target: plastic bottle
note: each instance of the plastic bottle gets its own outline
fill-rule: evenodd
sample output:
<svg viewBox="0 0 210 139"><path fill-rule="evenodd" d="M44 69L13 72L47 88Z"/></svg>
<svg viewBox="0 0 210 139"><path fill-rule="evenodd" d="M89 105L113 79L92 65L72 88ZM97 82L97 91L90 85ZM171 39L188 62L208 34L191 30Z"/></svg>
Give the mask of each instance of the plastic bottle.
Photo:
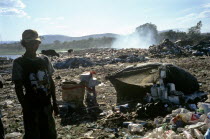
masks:
<svg viewBox="0 0 210 139"><path fill-rule="evenodd" d="M204 139L204 137L202 133L197 129L194 129L194 133L197 138L200 139Z"/></svg>
<svg viewBox="0 0 210 139"><path fill-rule="evenodd" d="M183 139L183 137L179 135L173 135L168 138L166 139Z"/></svg>
<svg viewBox="0 0 210 139"><path fill-rule="evenodd" d="M157 86L153 85L151 88L151 94L153 97L157 97L158 95L158 93Z"/></svg>
<svg viewBox="0 0 210 139"><path fill-rule="evenodd" d="M191 120L191 118L193 114L192 112L187 112L189 113L183 113L181 114L182 120L186 123L190 122Z"/></svg>
<svg viewBox="0 0 210 139"><path fill-rule="evenodd" d="M199 109L203 109L204 110L204 114L206 114L206 116L209 111L210 113L210 104L208 103L199 102L198 105L198 106Z"/></svg>
<svg viewBox="0 0 210 139"><path fill-rule="evenodd" d="M189 132L185 130L183 133L187 139L193 139L193 138Z"/></svg>
<svg viewBox="0 0 210 139"><path fill-rule="evenodd" d="M154 119L154 124L155 124L157 128L159 124L159 119L157 118Z"/></svg>
<svg viewBox="0 0 210 139"><path fill-rule="evenodd" d="M169 139L170 139L175 135L177 134L173 131L171 130L167 130L169 131L165 131L164 136L164 138Z"/></svg>
<svg viewBox="0 0 210 139"><path fill-rule="evenodd" d="M210 139L210 127L206 132L204 136L204 139Z"/></svg>
<svg viewBox="0 0 210 139"><path fill-rule="evenodd" d="M142 132L143 130L143 125L139 124L134 124L132 123L128 125L128 128L130 132Z"/></svg>
<svg viewBox="0 0 210 139"><path fill-rule="evenodd" d="M83 135L85 136L83 137L87 138L91 136L93 132L92 130L90 131L89 131Z"/></svg>

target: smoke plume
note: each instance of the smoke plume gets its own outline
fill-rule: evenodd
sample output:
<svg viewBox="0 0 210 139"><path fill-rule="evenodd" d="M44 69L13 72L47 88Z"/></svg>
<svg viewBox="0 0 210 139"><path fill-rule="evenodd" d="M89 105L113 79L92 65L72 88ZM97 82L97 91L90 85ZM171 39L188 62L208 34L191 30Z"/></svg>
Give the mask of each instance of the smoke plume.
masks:
<svg viewBox="0 0 210 139"><path fill-rule="evenodd" d="M112 48L120 49L125 48L142 48L146 49L150 47L149 46L156 44L157 44L157 36L156 34L153 30L149 30L148 28L146 29L141 29L139 30L134 32L134 33L122 36L119 36L114 43L113 42Z"/></svg>

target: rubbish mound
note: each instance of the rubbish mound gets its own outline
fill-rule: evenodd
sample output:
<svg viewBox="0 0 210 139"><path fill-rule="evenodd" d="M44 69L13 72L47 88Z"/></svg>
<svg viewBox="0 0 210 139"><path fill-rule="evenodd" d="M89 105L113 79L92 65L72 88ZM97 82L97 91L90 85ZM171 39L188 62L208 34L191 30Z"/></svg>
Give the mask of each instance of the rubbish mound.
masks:
<svg viewBox="0 0 210 139"><path fill-rule="evenodd" d="M54 63L54 67L58 69L74 68L79 68L79 66L86 67L90 67L94 65L95 64L88 59L86 58L69 58L64 60L63 60L59 62Z"/></svg>
<svg viewBox="0 0 210 139"><path fill-rule="evenodd" d="M153 56L154 57L160 57L164 56L165 57L167 55L182 55L184 53L184 49L183 49L169 40L170 39L165 39L162 43L158 45L154 45L149 47L149 51Z"/></svg>
<svg viewBox="0 0 210 139"><path fill-rule="evenodd" d="M209 136L210 134L208 130L207 130L210 126L209 114L209 104L205 103L199 103L198 108L194 111L190 111L186 109L182 108L178 108L178 109L172 111L172 113L164 117L165 118L159 117L155 118L153 123L157 127L151 132L149 132L144 135L144 138L155 138L160 139L165 138L169 139L176 138L188 138L186 139L195 138L202 139L204 138L204 134L206 133L205 137Z"/></svg>
<svg viewBox="0 0 210 139"><path fill-rule="evenodd" d="M193 41L191 40L178 40L175 42L173 42L177 45L183 47L188 45L192 46L193 45Z"/></svg>
<svg viewBox="0 0 210 139"><path fill-rule="evenodd" d="M116 72L106 77L114 86L117 92L117 103L120 103L132 101L143 102L143 98L145 97L147 93L151 92L152 87L154 91L155 90L156 94L152 90L153 99L155 99L155 97L160 96L157 98L168 98L168 93L172 93L170 95L174 94L173 95L175 96L179 94L180 94L178 91L182 92L181 94L182 94L186 95L191 94L199 90L199 85L197 79L192 75L186 71L182 69L171 64L157 63L146 63L144 64L140 64L132 66L130 66L122 70ZM167 86L172 86L171 90L168 90ZM174 89L176 86L176 90Z"/></svg>
<svg viewBox="0 0 210 139"><path fill-rule="evenodd" d="M158 57L175 56L202 56L206 55L206 56L210 55L210 40L206 41L200 41L198 44L194 45L193 46L193 42L190 40L179 40L173 43L169 39L165 39L161 44L157 45L150 46L148 50L151 55L151 57Z"/></svg>
<svg viewBox="0 0 210 139"><path fill-rule="evenodd" d="M124 113L116 107L126 107L124 105L116 106L115 109L104 112L100 114L106 116L100 120L99 124L106 127L104 130L109 130L116 133L122 136L127 139L153 138L160 139L186 139L184 138L190 139L194 138L203 139L205 135L206 139L210 136L210 130L207 129L210 128L210 104L208 103L199 102L197 107L196 105L193 111L183 108L177 108L167 115L159 116L146 121L140 120L143 117L136 117L134 112L130 112ZM118 131L123 129L123 135ZM153 113L156 113L155 112L153 108ZM126 106L128 109L128 104ZM123 128L128 128L126 129Z"/></svg>
<svg viewBox="0 0 210 139"><path fill-rule="evenodd" d="M205 55L209 56L210 54L210 41L201 41L201 42L191 48L192 50L192 54L195 56L201 56Z"/></svg>
<svg viewBox="0 0 210 139"><path fill-rule="evenodd" d="M127 63L125 62L130 63L139 62L146 61L146 58L144 56L132 55L121 55L118 57L110 60L109 64L112 64L120 62L123 63Z"/></svg>

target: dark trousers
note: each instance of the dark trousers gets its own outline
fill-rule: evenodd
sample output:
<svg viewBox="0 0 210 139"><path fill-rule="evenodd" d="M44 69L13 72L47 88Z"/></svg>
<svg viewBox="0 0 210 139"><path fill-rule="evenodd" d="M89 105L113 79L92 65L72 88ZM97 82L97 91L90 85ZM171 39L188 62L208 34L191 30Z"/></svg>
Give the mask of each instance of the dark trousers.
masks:
<svg viewBox="0 0 210 139"><path fill-rule="evenodd" d="M3 124L1 118L0 119L0 139L4 139L4 131Z"/></svg>
<svg viewBox="0 0 210 139"><path fill-rule="evenodd" d="M50 105L35 109L23 109L23 116L25 132L24 139L56 139L57 137L55 126L55 122L53 117L52 114L52 106Z"/></svg>

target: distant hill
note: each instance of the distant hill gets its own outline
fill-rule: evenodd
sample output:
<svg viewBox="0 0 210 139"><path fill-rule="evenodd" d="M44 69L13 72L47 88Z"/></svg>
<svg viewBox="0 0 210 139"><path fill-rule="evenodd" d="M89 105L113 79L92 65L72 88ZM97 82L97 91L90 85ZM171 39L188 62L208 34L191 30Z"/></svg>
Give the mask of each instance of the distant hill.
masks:
<svg viewBox="0 0 210 139"><path fill-rule="evenodd" d="M14 43L18 43L20 41L0 41L0 44L9 44Z"/></svg>
<svg viewBox="0 0 210 139"><path fill-rule="evenodd" d="M108 37L112 37L114 38L120 35L111 33L106 33L104 34L96 34L84 36L78 37L71 37L63 35L45 35L41 36L45 39L42 39L42 43L45 44L50 44L54 42L56 40L60 41L61 42L65 42L65 41L67 42L75 40L80 40L92 38L97 38Z"/></svg>
<svg viewBox="0 0 210 139"><path fill-rule="evenodd" d="M42 44L50 44L54 43L55 40L60 40L58 41L63 42L67 41L67 42L75 40L80 40L92 38L97 38L108 37L112 37L114 38L120 36L120 35L112 33L107 33L103 34L94 34L85 36L77 37L73 37L62 35L42 35L41 37L45 38L43 39L42 40ZM0 41L0 44L6 44L17 43L21 41Z"/></svg>

